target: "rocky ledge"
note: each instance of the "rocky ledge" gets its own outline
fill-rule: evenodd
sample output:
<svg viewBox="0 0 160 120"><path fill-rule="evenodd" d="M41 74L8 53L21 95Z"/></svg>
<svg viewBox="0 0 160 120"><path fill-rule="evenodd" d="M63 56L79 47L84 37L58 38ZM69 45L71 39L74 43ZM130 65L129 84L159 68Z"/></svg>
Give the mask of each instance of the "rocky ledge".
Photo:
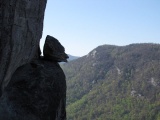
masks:
<svg viewBox="0 0 160 120"><path fill-rule="evenodd" d="M66 102L66 85L65 76L62 69L61 68L58 63L58 62L62 62L67 61L68 56L65 54L65 50L63 46L60 44L58 40L50 36L47 36L45 44L43 54L44 52L44 56L34 60L20 67L16 70L11 78L10 82L4 90L2 95L0 99L0 119L5 120L65 120L66 118L66 112L65 108Z"/></svg>

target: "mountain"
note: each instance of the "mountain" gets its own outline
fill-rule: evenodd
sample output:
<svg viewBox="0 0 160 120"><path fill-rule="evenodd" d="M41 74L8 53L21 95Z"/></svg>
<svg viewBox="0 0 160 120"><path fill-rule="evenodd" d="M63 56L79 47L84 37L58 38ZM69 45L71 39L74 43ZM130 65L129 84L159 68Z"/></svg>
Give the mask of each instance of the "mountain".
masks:
<svg viewBox="0 0 160 120"><path fill-rule="evenodd" d="M68 120L160 120L160 44L132 44L127 46L118 46L106 45L100 46L91 51L88 55L79 58L75 60L62 65L62 69L63 69L66 75L67 83L67 112Z"/></svg>
<svg viewBox="0 0 160 120"><path fill-rule="evenodd" d="M79 58L78 56L73 56L69 54L68 53L69 58L68 61L70 61L75 60Z"/></svg>

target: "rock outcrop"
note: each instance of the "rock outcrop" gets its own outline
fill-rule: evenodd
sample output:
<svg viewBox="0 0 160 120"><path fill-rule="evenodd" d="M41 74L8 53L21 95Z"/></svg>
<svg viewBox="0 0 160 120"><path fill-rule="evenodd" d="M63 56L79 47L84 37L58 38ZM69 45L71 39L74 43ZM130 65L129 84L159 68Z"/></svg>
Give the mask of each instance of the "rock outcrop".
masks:
<svg viewBox="0 0 160 120"><path fill-rule="evenodd" d="M67 54L65 54L65 50L63 46L61 45L57 39L51 36L47 35L46 40L44 46L43 52L44 56L44 59L47 59L52 61L63 62L67 62L67 58L69 58Z"/></svg>
<svg viewBox="0 0 160 120"><path fill-rule="evenodd" d="M14 71L20 66L29 62L38 56L39 44L40 39L41 39L43 27L43 23L44 13L46 5L47 0L0 0L0 67L0 86L3 90L8 83Z"/></svg>
<svg viewBox="0 0 160 120"><path fill-rule="evenodd" d="M18 68L14 73L9 83L5 89L0 99L0 119L7 120L65 120L66 118L66 112L65 108L66 104L66 85L65 76L62 70L57 61L61 62L65 61L69 57L65 53L64 47L57 40L50 36L47 36L44 51L53 51L55 52L48 52L52 54L46 54L49 56L40 57ZM65 55L65 60L64 57L57 57L60 55ZM48 40L47 41L48 37L53 39ZM56 52L55 48L59 48ZM50 44L52 46L46 46ZM56 54L55 58L53 55Z"/></svg>
<svg viewBox="0 0 160 120"><path fill-rule="evenodd" d="M43 29L43 25L44 13L46 5L47 0L0 0L0 120L65 120L66 118L65 103L66 105L66 85L65 76L63 72L58 63L58 62L65 61L69 57L64 53L64 48L54 37L48 36L45 44L45 56L43 57L40 56L39 42L41 38ZM48 41L51 46L48 46Z"/></svg>

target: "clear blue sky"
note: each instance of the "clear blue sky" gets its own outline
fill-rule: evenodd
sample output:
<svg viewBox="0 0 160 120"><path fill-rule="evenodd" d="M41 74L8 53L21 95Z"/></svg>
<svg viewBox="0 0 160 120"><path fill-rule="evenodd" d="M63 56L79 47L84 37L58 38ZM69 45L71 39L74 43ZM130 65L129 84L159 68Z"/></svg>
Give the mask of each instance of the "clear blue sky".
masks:
<svg viewBox="0 0 160 120"><path fill-rule="evenodd" d="M66 49L66 53L77 56L82 56L87 54L96 47L100 45L106 44L115 45L127 45L133 43L160 43L160 0L48 0L46 8L44 23L43 36L41 40L41 48L45 38L47 34L51 35L58 39L65 48Z"/></svg>

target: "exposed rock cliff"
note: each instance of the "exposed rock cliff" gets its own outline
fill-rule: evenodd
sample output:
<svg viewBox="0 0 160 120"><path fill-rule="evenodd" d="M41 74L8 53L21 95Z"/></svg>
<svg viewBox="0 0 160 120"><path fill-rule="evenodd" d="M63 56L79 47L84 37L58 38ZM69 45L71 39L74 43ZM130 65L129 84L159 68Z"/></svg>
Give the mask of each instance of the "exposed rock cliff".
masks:
<svg viewBox="0 0 160 120"><path fill-rule="evenodd" d="M0 119L7 120L65 120L66 118L66 113L65 109L66 103L66 85L65 76L57 61L62 62L67 61L65 60L69 57L65 54L64 48L56 39L50 36L47 36L46 42L45 44L44 51L47 51L48 55L47 57L45 56L32 61L18 68L14 73L9 83L5 88L2 95L0 99ZM48 45L49 42L51 46L46 46ZM62 55L59 57L57 56ZM55 54L55 56L52 55ZM54 49L57 48L59 49Z"/></svg>
<svg viewBox="0 0 160 120"><path fill-rule="evenodd" d="M63 72L58 63L58 62L65 61L69 57L65 54L64 47L54 38L48 35L45 45L44 51L47 51L47 55L43 57L40 57L39 41L42 35L44 14L46 4L47 0L0 0L0 97L0 120L65 120L66 118L65 106L66 98L66 85L65 76ZM51 44L47 47L49 41Z"/></svg>
<svg viewBox="0 0 160 120"><path fill-rule="evenodd" d="M43 23L44 13L47 0L0 0L0 67L0 84L1 88L4 88L8 83L14 71L20 66L30 61L35 57L37 56L39 47L39 42L42 35Z"/></svg>

